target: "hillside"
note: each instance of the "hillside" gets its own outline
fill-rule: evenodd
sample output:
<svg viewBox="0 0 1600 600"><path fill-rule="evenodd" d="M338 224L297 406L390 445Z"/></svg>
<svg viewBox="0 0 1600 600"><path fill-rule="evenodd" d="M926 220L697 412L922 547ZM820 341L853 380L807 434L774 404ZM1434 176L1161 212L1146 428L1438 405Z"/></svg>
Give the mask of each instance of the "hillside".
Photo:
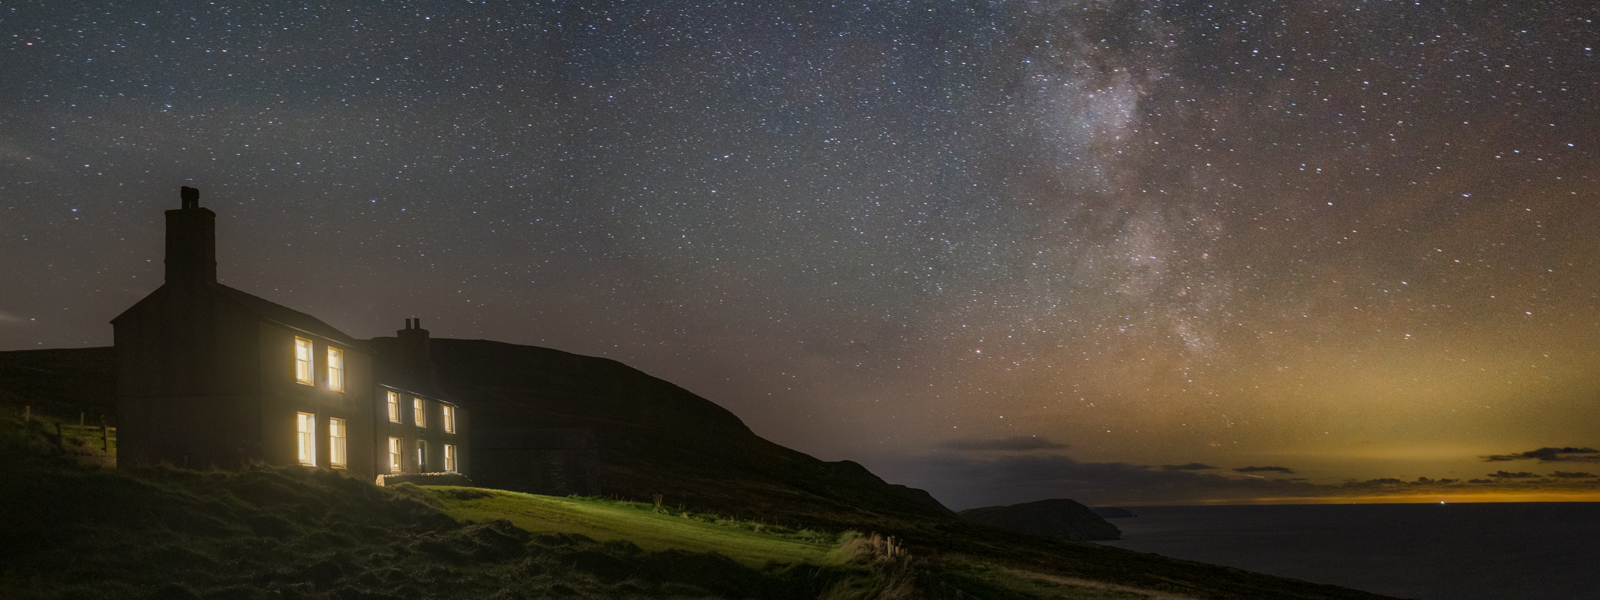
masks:
<svg viewBox="0 0 1600 600"><path fill-rule="evenodd" d="M164 598L265 596L217 590L272 589L277 595L313 597L519 597L517 589L532 597L568 593L591 597L953 597L949 589L983 598L1378 598L1369 594L1088 544L1025 536L962 521L912 490L887 484L852 462L827 463L762 440L726 410L677 387L612 361L543 349L480 341L434 340L441 385L471 410L473 425L591 427L600 438L608 495L644 500L659 492L669 507L722 520L793 531L807 529L837 542L846 530L899 536L915 560L893 565L829 564L829 559L792 557L824 563L801 569L773 565L765 568L690 552L715 547L720 555L740 555L746 546L782 547L748 540L729 544L653 546L675 540L617 520L626 513L571 509L600 519L578 529L551 528L524 520L538 509L487 505L481 496L408 495L327 474L286 467L231 474L160 469L102 472L60 467L33 467L13 447L0 450L0 480L18 482L17 493L0 494L5 513L32 516L0 525L0 538L25 541L0 550L0 582L33 582L56 591L83 582L83 597L138 597L175 580L183 582ZM0 377L5 402L54 407L65 417L76 405L103 406L95 386L110 387L110 352L102 349L0 352ZM548 578L575 569L576 584ZM441 582L471 577L473 586L451 587ZM578 518L551 508L553 523ZM566 533L553 541L530 532ZM606 565L591 576L582 565Z"/></svg>
<svg viewBox="0 0 1600 600"><path fill-rule="evenodd" d="M475 428L582 427L593 429L600 443L605 495L645 501L660 493L666 503L778 522L816 526L842 527L887 515L914 521L955 519L953 514L921 491L889 485L855 462L825 462L770 442L754 434L730 412L679 387L611 360L577 355L550 349L477 340L434 339L431 346L442 390L469 410ZM370 342L383 353L394 338L380 338Z"/></svg>

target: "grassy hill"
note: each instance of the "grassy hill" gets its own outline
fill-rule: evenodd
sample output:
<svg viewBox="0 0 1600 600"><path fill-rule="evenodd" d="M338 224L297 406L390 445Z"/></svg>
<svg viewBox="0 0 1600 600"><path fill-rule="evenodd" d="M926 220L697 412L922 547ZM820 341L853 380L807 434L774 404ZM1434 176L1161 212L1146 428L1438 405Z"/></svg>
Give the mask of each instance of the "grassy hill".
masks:
<svg viewBox="0 0 1600 600"><path fill-rule="evenodd" d="M468 488L377 487L326 472L264 467L237 473L168 469L108 470L81 466L50 443L41 425L0 419L0 510L10 517L0 524L0 589L24 598L307 598L534 597L659 598L1370 598L1374 595L1100 546L1020 535L965 522L907 490L891 486L852 462L827 463L764 441L719 406L613 361L490 342L434 340L442 385L471 410L475 425L591 427L600 439L608 491L634 500L664 494L663 506L599 499L552 498ZM75 415L75 407L105 400L92 391L111 380L106 349L53 351L0 352L0 400L32 404ZM896 535L909 555L889 559L869 534Z"/></svg>
<svg viewBox="0 0 1600 600"><path fill-rule="evenodd" d="M858 464L849 461L825 462L770 442L754 434L730 412L679 387L611 360L577 355L550 349L478 340L433 339L432 350L442 390L469 410L474 426L512 429L527 427L582 427L592 429L599 440L605 495L645 501L660 493L668 504L799 526L849 527L861 520L891 516L910 521L953 519L953 514L919 491L890 486ZM394 338L379 338L371 342L383 353Z"/></svg>

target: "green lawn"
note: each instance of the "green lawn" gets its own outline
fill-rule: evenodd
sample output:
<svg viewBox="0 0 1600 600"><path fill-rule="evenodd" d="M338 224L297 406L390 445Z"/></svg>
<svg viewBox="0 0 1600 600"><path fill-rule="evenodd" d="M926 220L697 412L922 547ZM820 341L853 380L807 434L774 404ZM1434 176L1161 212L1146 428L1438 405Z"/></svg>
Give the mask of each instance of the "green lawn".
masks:
<svg viewBox="0 0 1600 600"><path fill-rule="evenodd" d="M557 497L466 487L422 486L430 503L460 521L487 522L503 519L524 530L535 533L579 534L601 541L628 541L647 551L675 550L721 554L752 568L777 563L805 563L824 566L843 564L853 555L842 546L856 534L852 531L837 535L798 531L656 507L650 504L574 497Z"/></svg>

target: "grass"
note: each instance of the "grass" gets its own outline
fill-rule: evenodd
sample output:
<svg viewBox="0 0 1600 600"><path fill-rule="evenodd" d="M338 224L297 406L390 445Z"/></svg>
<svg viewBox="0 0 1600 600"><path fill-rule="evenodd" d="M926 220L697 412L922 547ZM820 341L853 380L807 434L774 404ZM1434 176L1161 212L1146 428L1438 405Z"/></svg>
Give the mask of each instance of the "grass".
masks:
<svg viewBox="0 0 1600 600"><path fill-rule="evenodd" d="M0 597L22 599L359 598L373 600L412 598L826 598L834 600L907 597L893 590L912 589L907 570L869 560L845 562L828 556L839 551L839 537L823 538L804 532L756 532L738 524L707 522L653 513L622 503L505 497L469 499L472 491L401 486L382 488L329 471L263 466L236 472L156 468L132 470L85 467L65 455L39 421L0 420L0 480L8 485L0 504ZM683 545L656 536L663 549L651 550L621 539L596 539L570 531L535 533L504 519L465 523L438 508L452 505L487 512L498 506L517 509L524 524L589 521L587 531L621 534L668 526L685 536ZM687 550L712 545L729 538L745 563L720 554ZM818 556L823 564L778 561L797 556Z"/></svg>
<svg viewBox="0 0 1600 600"><path fill-rule="evenodd" d="M757 522L734 520L718 515L687 512L643 503L574 497L556 497L465 487L424 486L420 489L430 503L452 517L467 522L489 522L503 520L532 533L581 535L600 541L627 541L646 551L716 552L746 566L759 568L778 563L800 563L828 566L843 564L855 555L843 547L856 533L829 534L771 526Z"/></svg>

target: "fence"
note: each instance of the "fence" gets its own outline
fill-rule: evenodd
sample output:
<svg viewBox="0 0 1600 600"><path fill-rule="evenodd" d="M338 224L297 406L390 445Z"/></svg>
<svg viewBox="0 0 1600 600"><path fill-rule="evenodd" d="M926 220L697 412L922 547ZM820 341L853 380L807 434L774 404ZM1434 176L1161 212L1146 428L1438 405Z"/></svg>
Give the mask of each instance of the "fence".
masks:
<svg viewBox="0 0 1600 600"><path fill-rule="evenodd" d="M116 433L118 427L110 426L105 415L100 415L98 425L86 424L87 413L81 412L78 425L65 424L60 420L55 420L55 440L58 447L65 449L65 438L67 430L87 430L97 432L99 435L92 435L87 437L98 438L101 452L110 453L117 438ZM41 415L36 416L31 406L24 406L23 415L24 423L37 419L43 424L46 419Z"/></svg>

